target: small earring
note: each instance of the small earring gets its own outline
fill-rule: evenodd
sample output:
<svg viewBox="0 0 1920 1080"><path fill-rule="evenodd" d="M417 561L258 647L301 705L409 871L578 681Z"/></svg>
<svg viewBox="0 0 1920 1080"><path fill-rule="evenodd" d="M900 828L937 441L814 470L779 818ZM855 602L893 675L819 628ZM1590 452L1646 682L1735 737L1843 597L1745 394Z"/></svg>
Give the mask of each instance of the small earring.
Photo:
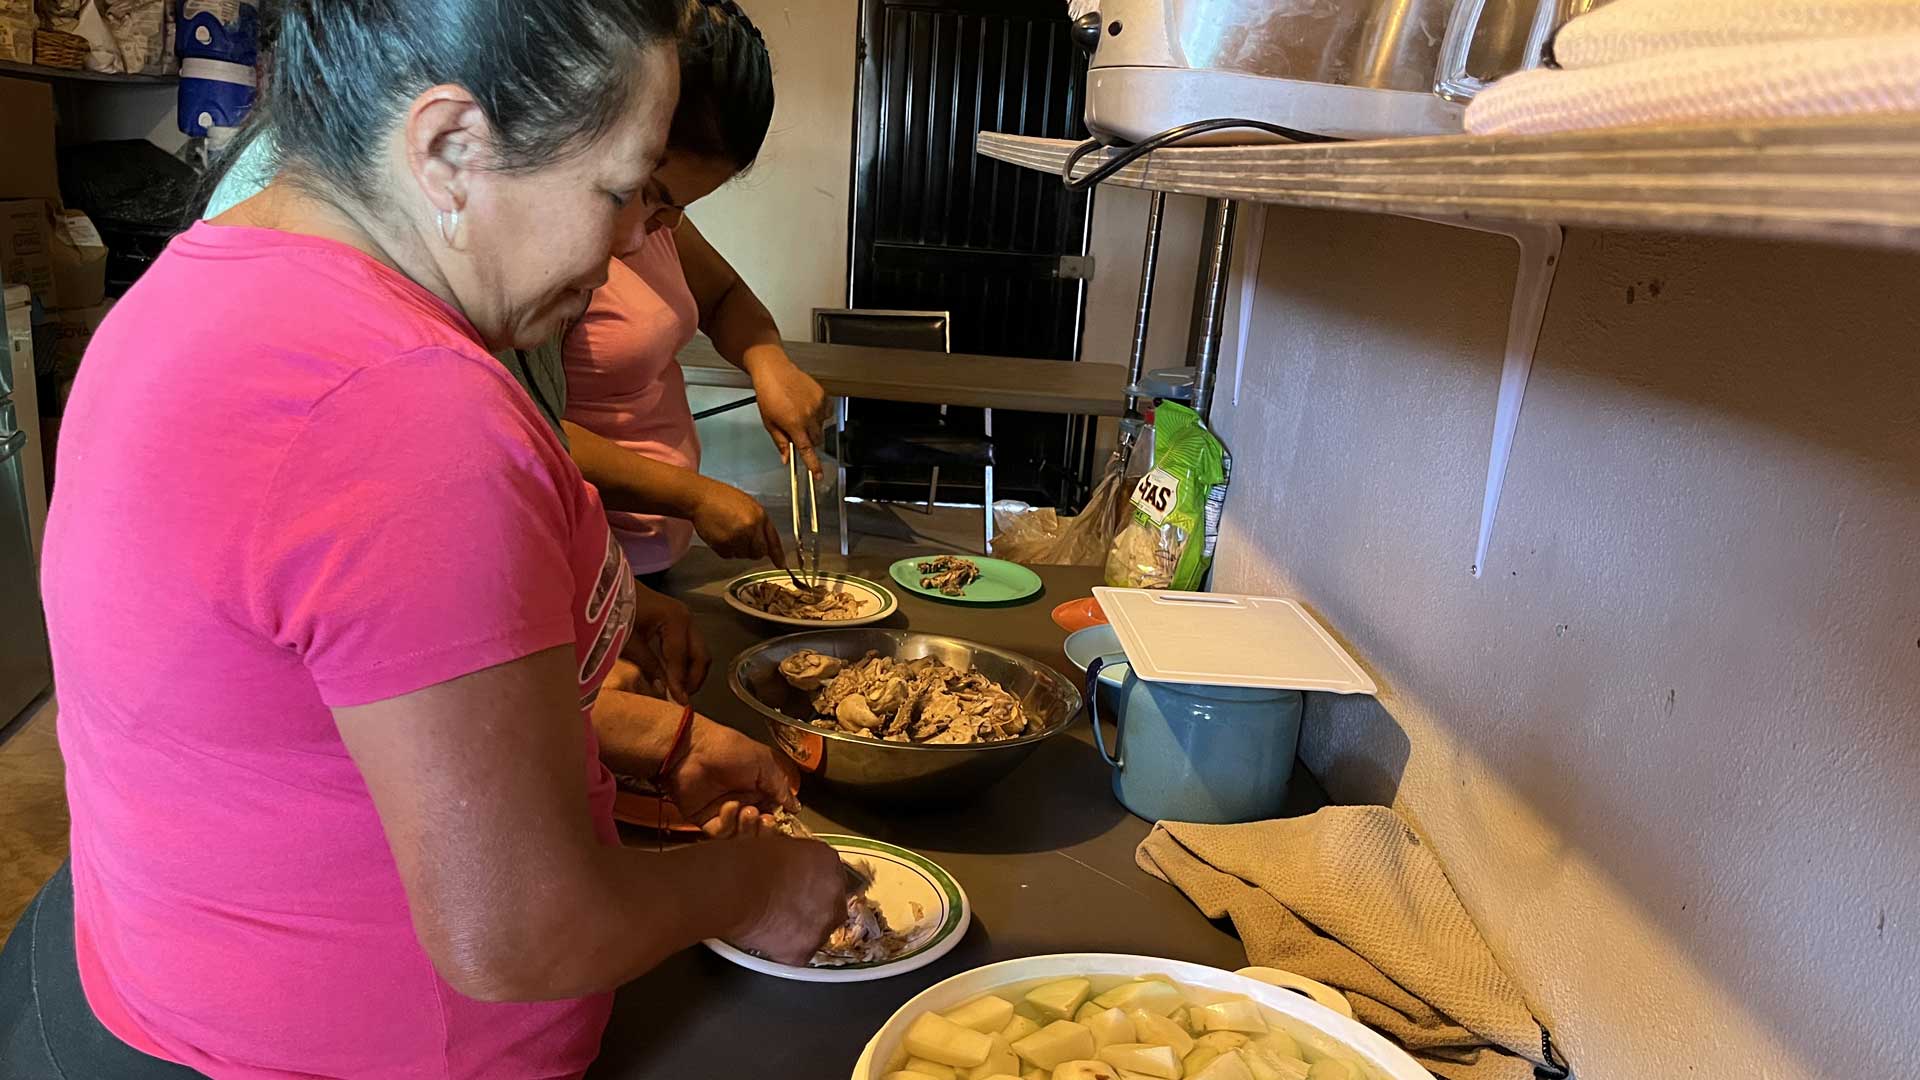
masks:
<svg viewBox="0 0 1920 1080"><path fill-rule="evenodd" d="M450 211L436 211L436 224L443 239L449 247L455 247L460 223L460 210L457 208Z"/></svg>

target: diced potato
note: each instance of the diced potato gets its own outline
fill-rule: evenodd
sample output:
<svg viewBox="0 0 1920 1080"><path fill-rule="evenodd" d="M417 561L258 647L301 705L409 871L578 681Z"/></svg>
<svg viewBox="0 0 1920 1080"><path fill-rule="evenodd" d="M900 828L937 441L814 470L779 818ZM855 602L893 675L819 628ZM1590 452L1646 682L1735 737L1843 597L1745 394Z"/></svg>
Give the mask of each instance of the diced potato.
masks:
<svg viewBox="0 0 1920 1080"><path fill-rule="evenodd" d="M1334 1059L1324 1059L1311 1065L1306 1080L1362 1080L1359 1070L1347 1062Z"/></svg>
<svg viewBox="0 0 1920 1080"><path fill-rule="evenodd" d="M1109 1064L1096 1060L1076 1060L1063 1063L1054 1068L1050 1080L1119 1080L1120 1074Z"/></svg>
<svg viewBox="0 0 1920 1080"><path fill-rule="evenodd" d="M1268 1048L1258 1044L1248 1044L1241 1051L1255 1080L1307 1080L1310 1069L1306 1062L1279 1054Z"/></svg>
<svg viewBox="0 0 1920 1080"><path fill-rule="evenodd" d="M1167 1018L1190 1034L1198 1034L1193 1025L1189 1008L1183 1006L1174 1010Z"/></svg>
<svg viewBox="0 0 1920 1080"><path fill-rule="evenodd" d="M960 1073L952 1067L917 1057L910 1057L902 1067L903 1071L922 1074L940 1080L959 1080Z"/></svg>
<svg viewBox="0 0 1920 1080"><path fill-rule="evenodd" d="M1123 1011L1116 1008L1098 1011L1084 1022L1092 1032L1098 1048L1118 1043L1130 1043L1143 1040L1137 1040L1133 1023Z"/></svg>
<svg viewBox="0 0 1920 1080"><path fill-rule="evenodd" d="M1073 1017L1074 1022L1086 1024L1090 1017L1098 1015L1106 1010L1090 1000L1080 1005Z"/></svg>
<svg viewBox="0 0 1920 1080"><path fill-rule="evenodd" d="M1016 1074L1020 1071L1021 1065L1008 1040L1001 1035L996 1034L991 1036L993 1047L984 1063L968 1071L966 1080L985 1080L989 1077L1002 1074Z"/></svg>
<svg viewBox="0 0 1920 1080"><path fill-rule="evenodd" d="M1037 1067L1026 1070L1022 1075L1021 1080L1051 1080L1051 1071Z"/></svg>
<svg viewBox="0 0 1920 1080"><path fill-rule="evenodd" d="M1061 1019L1035 1033L1013 1043L1013 1049L1020 1058L1035 1066L1046 1069L1054 1069L1066 1062L1093 1059L1097 1049L1091 1030L1082 1025Z"/></svg>
<svg viewBox="0 0 1920 1080"><path fill-rule="evenodd" d="M1120 1043L1101 1048L1099 1057L1117 1068L1167 1080L1180 1080L1183 1070L1181 1058L1170 1046L1135 1043Z"/></svg>
<svg viewBox="0 0 1920 1080"><path fill-rule="evenodd" d="M1169 1046L1183 1058L1193 1050L1196 1040L1172 1020L1143 1010L1135 1009L1127 1013L1133 1025L1138 1042Z"/></svg>
<svg viewBox="0 0 1920 1080"><path fill-rule="evenodd" d="M1004 1038L1010 1043L1015 1042L1040 1030L1041 1025L1036 1021L1025 1016L1015 1015L999 1033Z"/></svg>
<svg viewBox="0 0 1920 1080"><path fill-rule="evenodd" d="M1242 999L1234 999L1194 1008L1191 1012L1196 1025L1206 1031L1233 1031L1258 1035L1267 1033L1268 1027L1259 1007L1255 1003Z"/></svg>
<svg viewBox="0 0 1920 1080"><path fill-rule="evenodd" d="M1216 1057L1203 1069L1196 1073L1189 1074L1189 1080L1253 1080L1253 1076L1240 1051L1230 1050Z"/></svg>
<svg viewBox="0 0 1920 1080"><path fill-rule="evenodd" d="M1002 1073L983 1078L985 1080L1023 1080L1017 1073Z"/></svg>
<svg viewBox="0 0 1920 1080"><path fill-rule="evenodd" d="M985 1062L992 1048L991 1036L959 1025L938 1014L928 1013L916 1019L907 1032L905 1043L909 1055L943 1064L970 1069Z"/></svg>
<svg viewBox="0 0 1920 1080"><path fill-rule="evenodd" d="M1095 1002L1105 1008L1120 1008L1127 1011L1139 1009L1165 1017L1185 1004L1184 997L1176 986L1158 979L1147 979L1122 984L1097 996Z"/></svg>
<svg viewBox="0 0 1920 1080"><path fill-rule="evenodd" d="M1268 1052L1280 1056L1304 1061L1304 1056L1297 1041L1285 1032L1274 1028L1265 1036L1256 1041L1257 1045Z"/></svg>
<svg viewBox="0 0 1920 1080"><path fill-rule="evenodd" d="M901 1070L885 1074L883 1080L938 1080L928 1074L911 1071Z"/></svg>
<svg viewBox="0 0 1920 1080"><path fill-rule="evenodd" d="M1206 1033L1193 1039L1194 1045L1209 1047L1220 1053L1245 1047L1251 1040L1247 1035L1237 1032L1219 1031Z"/></svg>
<svg viewBox="0 0 1920 1080"><path fill-rule="evenodd" d="M1196 1046L1183 1060L1183 1068L1186 1076L1191 1077L1201 1072L1217 1058L1221 1052L1211 1047Z"/></svg>
<svg viewBox="0 0 1920 1080"><path fill-rule="evenodd" d="M1071 1018L1087 999L1091 989L1091 982L1083 977L1048 983L1026 994L1025 1001L1033 1007L1042 1019L1058 1021Z"/></svg>
<svg viewBox="0 0 1920 1080"><path fill-rule="evenodd" d="M990 1034L1001 1032L1014 1017L1014 1006L1009 1000L993 995L988 995L974 1000L946 1013L947 1018L955 1023L979 1032Z"/></svg>

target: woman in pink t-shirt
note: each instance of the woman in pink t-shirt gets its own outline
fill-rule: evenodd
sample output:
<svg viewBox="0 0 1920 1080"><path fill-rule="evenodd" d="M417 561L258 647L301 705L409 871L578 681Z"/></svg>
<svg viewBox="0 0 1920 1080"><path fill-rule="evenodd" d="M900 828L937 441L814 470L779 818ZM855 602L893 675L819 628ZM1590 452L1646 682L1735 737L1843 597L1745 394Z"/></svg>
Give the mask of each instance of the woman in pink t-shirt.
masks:
<svg viewBox="0 0 1920 1080"><path fill-rule="evenodd" d="M684 215L684 208L752 166L768 133L774 102L770 63L760 33L736 6L685 0L681 35L682 89L664 158L640 200L624 214L605 285L598 289L586 313L568 332L563 349L567 386L566 420L637 455L678 468L693 497L713 502L746 497L726 484L699 476L700 446L676 354L701 330L721 355L751 376L761 419L783 460L796 451L817 475L821 470L816 451L828 399L819 385L791 362L769 310ZM635 472L631 484L602 484L615 534L636 574L664 572L686 553L695 531L692 522L676 517L618 511L623 486L654 493L662 487L657 474Z"/></svg>
<svg viewBox="0 0 1920 1080"><path fill-rule="evenodd" d="M522 388L487 353L540 342L582 311L603 279L618 212L643 190L662 151L677 79L670 14L646 0L434 0L405 5L308 0L287 8L263 101L278 128L279 176L262 193L179 237L116 307L93 341L67 413L43 571L72 819L70 866L44 889L0 959L0 1003L0 1074L9 1077L557 1077L581 1075L596 1054L613 988L685 946L715 935L790 961L805 958L844 914L844 877L831 849L753 831L664 855L620 848L610 815L615 785L598 755L594 719L615 700L656 734L627 746L684 805L782 799L782 777L765 747L677 708L601 687L619 660L634 610L633 580L596 497Z"/></svg>

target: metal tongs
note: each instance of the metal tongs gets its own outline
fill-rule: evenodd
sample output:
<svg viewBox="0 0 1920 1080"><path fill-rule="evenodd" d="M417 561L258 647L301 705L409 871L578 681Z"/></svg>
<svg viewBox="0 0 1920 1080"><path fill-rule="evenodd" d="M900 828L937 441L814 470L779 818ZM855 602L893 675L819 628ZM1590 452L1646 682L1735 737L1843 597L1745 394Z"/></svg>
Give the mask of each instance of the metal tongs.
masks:
<svg viewBox="0 0 1920 1080"><path fill-rule="evenodd" d="M798 452L790 449L788 455L790 499L793 532L796 545L795 556L799 566L799 574L791 566L786 570L796 588L818 586L821 580L820 563L820 534L816 487L813 471L801 469ZM808 533L802 534L802 517L799 499L799 474L805 471L808 500Z"/></svg>

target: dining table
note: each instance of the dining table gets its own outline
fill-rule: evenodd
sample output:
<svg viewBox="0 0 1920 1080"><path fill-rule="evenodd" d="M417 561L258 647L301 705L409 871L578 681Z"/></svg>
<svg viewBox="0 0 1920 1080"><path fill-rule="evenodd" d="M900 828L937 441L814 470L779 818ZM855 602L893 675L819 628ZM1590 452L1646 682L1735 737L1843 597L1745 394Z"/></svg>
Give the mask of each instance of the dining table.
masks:
<svg viewBox="0 0 1920 1080"><path fill-rule="evenodd" d="M790 981L746 970L699 946L675 955L617 992L599 1060L588 1075L595 1080L779 1077L783 1080L848 1080L867 1042L906 1000L955 973L1002 960L1052 953L1115 952L1183 960L1231 970L1247 965L1245 951L1229 925L1208 920L1179 891L1137 868L1134 852L1152 826L1121 807L1083 715L1059 736L1046 740L1014 772L969 803L940 809L908 810L866 805L802 783L803 820L814 832L862 835L908 848L950 871L969 897L973 922L957 947L936 962L909 973L867 982L827 984ZM1078 679L1061 649L1066 633L1049 616L1055 605L1089 596L1101 573L1094 567L1035 566L1043 587L1037 595L1012 605L973 605L925 598L888 582L889 558L823 559L825 570L849 572L889 586L900 605L884 626L948 635L1023 654ZM666 576L664 590L687 604L714 657L712 673L692 701L702 714L770 743L765 721L734 697L727 683L732 661L744 648L787 631L733 610L724 600L726 582L751 568L697 548ZM1287 813L1309 813L1325 801L1310 775L1295 763ZM656 842L635 829L629 844Z"/></svg>

